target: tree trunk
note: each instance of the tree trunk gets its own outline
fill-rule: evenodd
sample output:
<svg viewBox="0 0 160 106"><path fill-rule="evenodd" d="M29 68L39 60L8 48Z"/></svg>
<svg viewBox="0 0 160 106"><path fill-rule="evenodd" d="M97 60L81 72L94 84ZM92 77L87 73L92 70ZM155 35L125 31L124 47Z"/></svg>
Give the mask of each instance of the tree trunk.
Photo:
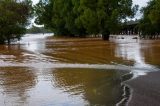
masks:
<svg viewBox="0 0 160 106"><path fill-rule="evenodd" d="M102 35L102 39L105 40L109 41L109 35L103 34Z"/></svg>
<svg viewBox="0 0 160 106"><path fill-rule="evenodd" d="M108 31L106 31L102 33L102 39L105 40L109 41L110 36L110 32Z"/></svg>
<svg viewBox="0 0 160 106"><path fill-rule="evenodd" d="M5 43L4 41L0 41L0 45L2 44L6 44Z"/></svg>
<svg viewBox="0 0 160 106"><path fill-rule="evenodd" d="M9 46L11 42L10 39L7 39L8 44Z"/></svg>
<svg viewBox="0 0 160 106"><path fill-rule="evenodd" d="M0 44L5 44L4 40L2 39L0 39Z"/></svg>

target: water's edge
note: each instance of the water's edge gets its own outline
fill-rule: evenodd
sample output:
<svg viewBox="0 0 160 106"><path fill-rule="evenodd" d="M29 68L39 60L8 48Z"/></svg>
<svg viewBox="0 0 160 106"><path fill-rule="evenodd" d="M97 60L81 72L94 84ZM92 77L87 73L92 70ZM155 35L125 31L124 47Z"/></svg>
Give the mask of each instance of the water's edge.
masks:
<svg viewBox="0 0 160 106"><path fill-rule="evenodd" d="M131 98L132 92L132 88L124 82L131 80L133 77L133 73L130 72L126 74L121 77L122 79L121 85L123 89L122 99L115 105L118 106L126 106L129 101Z"/></svg>

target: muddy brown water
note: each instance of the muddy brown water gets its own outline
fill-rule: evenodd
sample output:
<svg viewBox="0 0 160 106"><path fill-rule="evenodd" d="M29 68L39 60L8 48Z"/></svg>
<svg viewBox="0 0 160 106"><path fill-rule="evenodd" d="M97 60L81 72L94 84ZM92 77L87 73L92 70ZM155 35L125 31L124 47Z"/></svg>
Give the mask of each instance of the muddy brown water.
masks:
<svg viewBox="0 0 160 106"><path fill-rule="evenodd" d="M0 45L0 106L96 106L113 106L119 102L123 97L123 86L121 86L122 81L124 81L123 76L131 71L134 77L141 75L145 75L147 72L159 70L160 64L160 40L140 40L132 39L132 36L125 36L125 39L111 39L109 42L100 40L99 38L72 38L62 39L58 38L54 39L48 35L36 34L38 35L25 35L19 43L11 45ZM133 67L131 68L124 68L126 67Z"/></svg>

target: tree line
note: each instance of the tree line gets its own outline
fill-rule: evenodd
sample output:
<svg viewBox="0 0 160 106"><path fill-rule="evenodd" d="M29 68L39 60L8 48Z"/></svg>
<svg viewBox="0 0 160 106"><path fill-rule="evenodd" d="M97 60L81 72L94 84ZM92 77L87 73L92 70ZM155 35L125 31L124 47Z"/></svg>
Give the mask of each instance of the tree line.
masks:
<svg viewBox="0 0 160 106"><path fill-rule="evenodd" d="M150 1L149 1L147 6L142 8L141 11L142 14L143 12L143 16L138 26L140 32L141 32L140 36L143 38L147 38L145 37L151 38L151 39L156 37L156 36L160 35L160 0L152 0Z"/></svg>
<svg viewBox="0 0 160 106"><path fill-rule="evenodd" d="M6 43L10 44L11 41L15 39L20 39L23 34L25 33L26 27L29 23L28 22L30 16L31 18L32 10L32 2L29 0L0 0L0 44L2 44Z"/></svg>
<svg viewBox="0 0 160 106"><path fill-rule="evenodd" d="M138 10L138 5L133 6L132 0L39 0L39 3L33 6L31 0L0 0L0 44L9 43L15 39L20 39L22 35L26 32L26 27L29 23L29 21L34 15L36 18L35 23L40 25L44 25L45 28L53 31L55 35L69 36L73 37L75 36L84 37L87 35L97 35L101 33L103 40L109 40L109 35L116 32L121 29L124 20L128 18L133 18ZM142 8L141 11L143 15L138 26L138 29L144 37L146 35L152 36L160 34L160 0L150 0L147 6Z"/></svg>
<svg viewBox="0 0 160 106"><path fill-rule="evenodd" d="M74 36L86 37L84 36L89 35L94 34L92 35L102 34L103 39L105 40L109 40L109 37L110 33L117 31L117 29L119 29L121 21L128 17L132 18L135 14L138 6L133 6L132 4L132 0L40 0L38 4L35 7L36 17L36 23L39 24L44 24L45 27L49 28L53 31L55 35Z"/></svg>

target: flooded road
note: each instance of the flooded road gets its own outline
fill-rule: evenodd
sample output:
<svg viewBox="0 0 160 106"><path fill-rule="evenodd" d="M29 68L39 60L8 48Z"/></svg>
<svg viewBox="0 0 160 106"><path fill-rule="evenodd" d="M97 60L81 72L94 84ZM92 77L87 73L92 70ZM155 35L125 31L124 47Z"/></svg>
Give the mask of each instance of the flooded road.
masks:
<svg viewBox="0 0 160 106"><path fill-rule="evenodd" d="M126 80L132 77L137 77L140 75L145 75L147 72L156 71L160 68L160 40L151 41L147 40L140 41L128 36L124 39L112 39L108 42L95 38L77 39L79 38L69 39L54 39L49 35L36 34L38 35L25 35L19 43L20 44L8 45L0 45L0 106L91 106L97 105L104 106L106 105L113 106L122 100L124 91L123 90L122 81ZM123 77L128 74L130 76Z"/></svg>

